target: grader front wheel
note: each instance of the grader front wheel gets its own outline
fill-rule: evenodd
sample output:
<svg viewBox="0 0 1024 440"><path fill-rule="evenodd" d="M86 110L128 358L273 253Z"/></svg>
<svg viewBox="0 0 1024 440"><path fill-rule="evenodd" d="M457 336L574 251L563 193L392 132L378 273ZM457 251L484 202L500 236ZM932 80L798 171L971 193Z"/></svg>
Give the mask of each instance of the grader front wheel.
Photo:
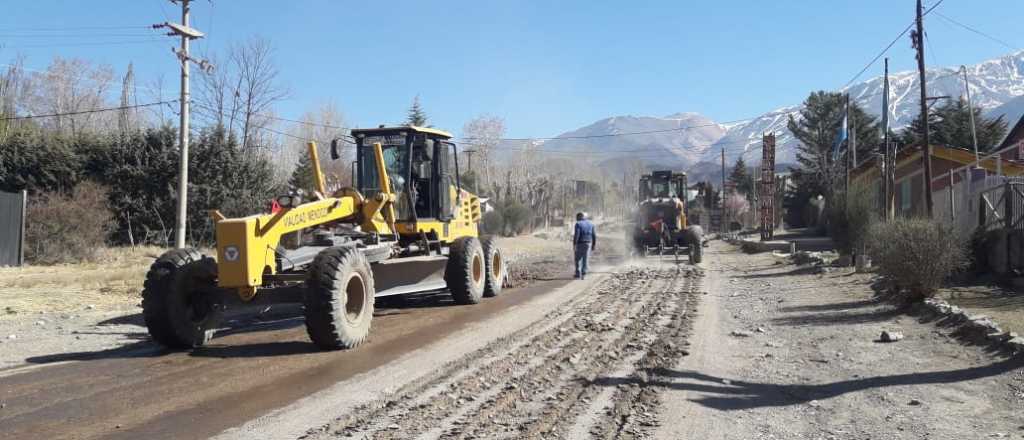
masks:
<svg viewBox="0 0 1024 440"><path fill-rule="evenodd" d="M160 344L173 348L190 348L202 346L210 340L221 319L224 307L222 295L216 290L217 267L214 260L201 254L196 249L177 249L166 252L152 264L147 274L142 293L143 317L150 335Z"/></svg>
<svg viewBox="0 0 1024 440"><path fill-rule="evenodd" d="M333 247L320 252L310 266L304 302L305 321L308 334L313 343L322 349L332 350L353 348L364 342L369 332L374 308L374 287L371 269L360 251L353 247Z"/></svg>

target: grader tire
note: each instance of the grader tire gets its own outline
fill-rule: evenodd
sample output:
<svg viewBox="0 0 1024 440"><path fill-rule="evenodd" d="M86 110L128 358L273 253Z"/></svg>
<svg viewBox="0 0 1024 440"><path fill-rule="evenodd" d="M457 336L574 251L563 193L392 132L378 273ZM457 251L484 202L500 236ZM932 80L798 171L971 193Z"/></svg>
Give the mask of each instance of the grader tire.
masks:
<svg viewBox="0 0 1024 440"><path fill-rule="evenodd" d="M193 249L176 249L164 253L151 266L147 274L142 293L143 318L151 337L160 344L170 348L184 349L202 346L210 340L221 320L223 312L223 299L216 290L217 265L215 261Z"/></svg>
<svg viewBox="0 0 1024 440"><path fill-rule="evenodd" d="M479 240L474 237L460 237L451 244L444 278L454 300L457 304L466 305L479 303L484 293L486 274L486 265L483 250Z"/></svg>
<svg viewBox="0 0 1024 440"><path fill-rule="evenodd" d="M324 350L350 349L364 342L369 332L374 309L374 285L371 269L360 251L353 247L333 247L321 251L310 265L304 301L305 322L308 335L314 344Z"/></svg>
<svg viewBox="0 0 1024 440"><path fill-rule="evenodd" d="M506 270L504 258L495 238L493 237L486 237L481 242L482 249L484 257L486 273L483 293L483 297L497 297L501 292Z"/></svg>

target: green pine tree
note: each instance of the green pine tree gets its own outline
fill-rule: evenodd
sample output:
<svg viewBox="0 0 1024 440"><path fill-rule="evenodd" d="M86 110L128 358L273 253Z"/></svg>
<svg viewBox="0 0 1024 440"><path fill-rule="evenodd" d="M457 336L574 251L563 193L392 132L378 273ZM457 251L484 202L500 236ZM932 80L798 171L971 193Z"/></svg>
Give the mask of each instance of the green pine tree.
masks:
<svg viewBox="0 0 1024 440"><path fill-rule="evenodd" d="M806 198L821 195L830 199L841 182L845 167L843 156L839 156L838 160L834 160L832 151L836 137L842 125L847 98L841 93L819 91L811 94L805 101L800 113L799 119L790 115L787 127L799 142L796 155L798 166L794 171L793 178L802 200L793 201L801 205L806 202ZM880 141L877 117L869 115L855 103L850 102L850 132L856 134L858 157L865 158L878 148Z"/></svg>
<svg viewBox="0 0 1024 440"><path fill-rule="evenodd" d="M748 196L748 198L752 196L754 191L754 177L746 165L741 155L737 159L729 177L728 180L734 184L737 192Z"/></svg>
<svg viewBox="0 0 1024 440"><path fill-rule="evenodd" d="M312 193L315 186L313 173L312 160L307 149L300 157L298 162L290 177L288 184L293 189L301 189L308 194Z"/></svg>
<svg viewBox="0 0 1024 440"><path fill-rule="evenodd" d="M965 100L960 99L947 102L929 113L929 138L930 144L972 149L973 143L971 132L971 115ZM1007 133L1008 126L1002 115L996 118L987 118L983 116L980 108L973 108L979 151L989 151L997 147ZM918 115L905 130L898 134L898 142L902 145L918 145L921 141L921 121Z"/></svg>
<svg viewBox="0 0 1024 440"><path fill-rule="evenodd" d="M413 126L419 126L423 127L427 126L428 118L421 105L419 95L416 95L407 113L408 113L406 124Z"/></svg>

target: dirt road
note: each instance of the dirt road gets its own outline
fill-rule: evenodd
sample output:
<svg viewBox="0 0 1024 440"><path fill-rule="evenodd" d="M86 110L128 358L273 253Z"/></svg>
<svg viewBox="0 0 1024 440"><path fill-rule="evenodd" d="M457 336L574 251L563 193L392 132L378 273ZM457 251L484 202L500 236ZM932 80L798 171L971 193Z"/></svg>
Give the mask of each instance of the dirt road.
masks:
<svg viewBox="0 0 1024 440"><path fill-rule="evenodd" d="M109 350L34 356L26 366L0 371L0 424L5 438L308 438L534 438L881 439L1024 438L1024 377L1022 361L955 338L955 330L919 320L871 296L871 276L839 271L817 275L767 254L745 255L722 243L713 244L701 268L657 258L619 262L599 268L585 282L568 279L553 265L541 271L549 277L473 307L452 307L442 295L378 312L370 343L351 351L324 353L312 349L297 316L241 322L212 346L188 353L165 353L144 342ZM891 345L875 342L881 329L902 331L907 338Z"/></svg>
<svg viewBox="0 0 1024 440"><path fill-rule="evenodd" d="M653 413L659 403L657 393L634 384L645 379L647 370L671 366L686 354L685 341L699 296L699 271L688 266L655 264L651 267L626 267L608 275L587 292L565 303L529 327L489 345L415 383L405 386L384 400L357 408L340 418L308 432L304 438L503 438L600 437L639 438L651 433L658 422Z"/></svg>
<svg viewBox="0 0 1024 440"><path fill-rule="evenodd" d="M795 266L770 254L745 255L728 246L718 245L708 253L705 286L707 291L693 332L691 353L674 367L656 372L650 385L662 391L661 419L674 421L660 426L656 439L951 439L1024 438L1024 360L958 338L956 329L921 320L890 304L877 299L869 285L875 280L871 274L857 274L844 267L819 275L811 268ZM878 342L882 330L901 331L906 339L893 343Z"/></svg>
<svg viewBox="0 0 1024 440"><path fill-rule="evenodd" d="M349 384L366 375L379 379L379 369L402 364L402 359L415 359L418 367L384 375L379 388L363 388L361 392L345 396L371 397L429 372L472 351L528 325L603 279L600 275L584 282L572 282L563 244L510 248L510 257L532 267L527 287L507 289L503 295L474 306L454 306L446 294L422 297L399 306L378 307L370 342L354 350L328 353L317 351L308 341L299 311L293 308L239 317L208 346L189 352L166 352L149 341L137 313L116 317L69 332L68 327L79 324L73 320L59 321L55 331L29 323L19 331L18 343L3 343L4 362L14 367L0 369L0 426L5 438L205 438L321 392L329 392L335 384ZM337 415L331 408L319 420L297 419L299 433ZM123 335L90 329L111 328L125 329ZM614 251L601 254L596 262L618 257ZM76 350L78 343L89 346Z"/></svg>

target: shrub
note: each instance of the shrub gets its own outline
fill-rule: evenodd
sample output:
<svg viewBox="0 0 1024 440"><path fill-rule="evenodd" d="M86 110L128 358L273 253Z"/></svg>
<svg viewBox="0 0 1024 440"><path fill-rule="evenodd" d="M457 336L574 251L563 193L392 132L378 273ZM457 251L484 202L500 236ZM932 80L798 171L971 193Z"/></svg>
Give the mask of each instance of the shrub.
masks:
<svg viewBox="0 0 1024 440"><path fill-rule="evenodd" d="M91 260L96 256L96 252L104 246L108 235L115 224L114 217L108 206L108 192L104 186L90 182L83 182L76 187L72 194L44 193L30 199L26 216L26 259L33 264L52 264L81 262Z"/></svg>
<svg viewBox="0 0 1024 440"><path fill-rule="evenodd" d="M871 227L877 220L876 194L872 187L861 185L855 185L850 188L849 193L838 193L828 208L828 232L840 254L849 255L855 253L866 246L866 240L870 232Z"/></svg>
<svg viewBox="0 0 1024 440"><path fill-rule="evenodd" d="M896 291L904 293L908 302L916 302L932 295L945 279L955 272L964 269L968 262L966 245L953 228L932 220L924 219L899 219L886 223L877 223L871 227L868 244L873 260L878 263L878 271L888 280L893 283Z"/></svg>
<svg viewBox="0 0 1024 440"><path fill-rule="evenodd" d="M504 218L500 208L496 207L493 211L486 212L483 216L481 225L484 233L492 235L498 234L502 234L504 229Z"/></svg>
<svg viewBox="0 0 1024 440"><path fill-rule="evenodd" d="M525 206L517 202L512 202L505 204L502 210L504 221L505 231L509 236L521 234L526 230L530 223L531 215L531 211Z"/></svg>

